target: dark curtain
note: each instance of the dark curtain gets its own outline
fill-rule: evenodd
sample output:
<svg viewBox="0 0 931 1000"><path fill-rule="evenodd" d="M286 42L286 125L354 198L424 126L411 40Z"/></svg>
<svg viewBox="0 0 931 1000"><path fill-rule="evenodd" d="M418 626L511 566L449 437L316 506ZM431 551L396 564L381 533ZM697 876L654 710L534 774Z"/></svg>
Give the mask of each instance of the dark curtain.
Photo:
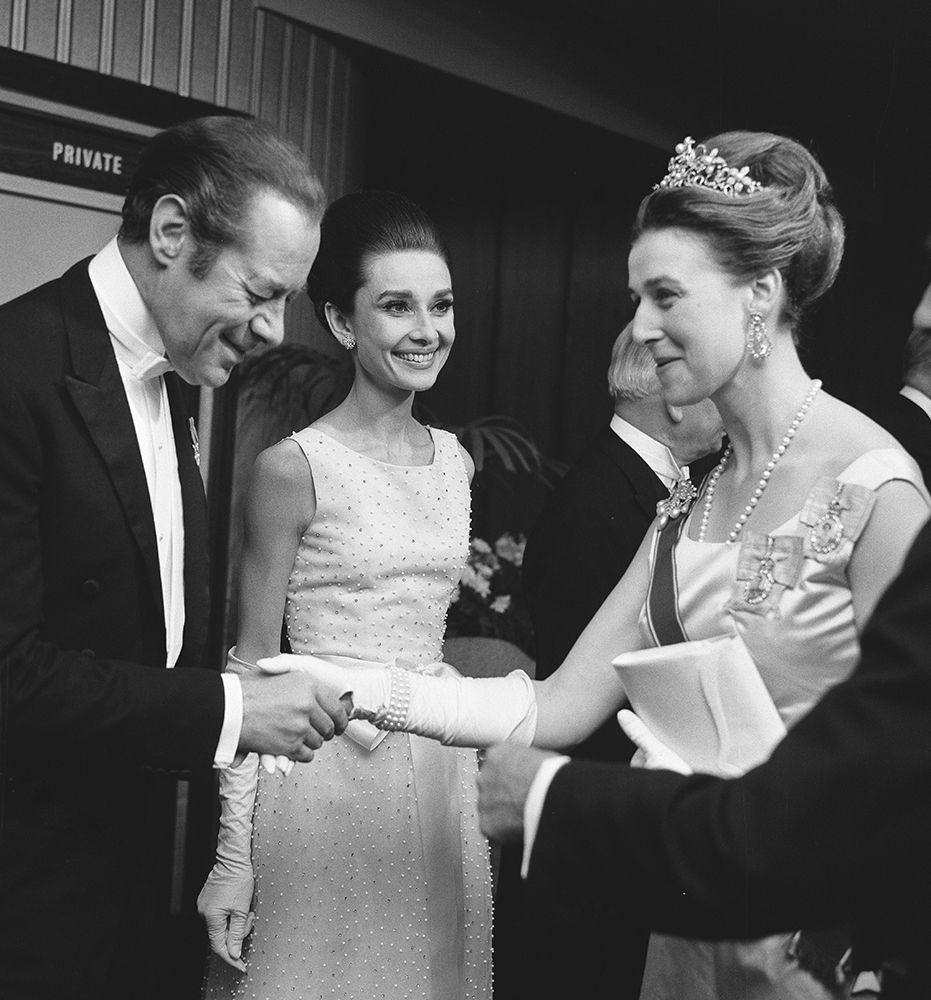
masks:
<svg viewBox="0 0 931 1000"><path fill-rule="evenodd" d="M545 454L570 462L611 414L606 375L612 342L630 315L626 269L629 227L639 201L664 163L663 154L549 111L399 60L368 53L364 66L368 102L365 186L402 191L421 204L434 218L450 250L456 306L457 342L437 385L422 401L439 422L458 423L499 413L518 420ZM530 478L490 474L476 485L474 525L477 534L530 529L546 490Z"/></svg>
<svg viewBox="0 0 931 1000"><path fill-rule="evenodd" d="M630 316L626 266L630 226L640 199L662 175L671 150L657 150L525 102L368 49L359 55L367 96L365 186L403 191L434 216L451 250L458 340L448 366L424 401L440 421L461 422L489 414L504 414L519 420L544 452L570 463L611 413L605 378L612 341ZM899 388L902 344L910 329L910 315L930 275L922 244L929 224L928 195L908 184L900 171L909 149L881 154L834 128L815 128L811 120L817 107L793 111L788 105L747 112L747 95L710 105L704 122L682 124L697 136L736 127L769 129L796 137L817 154L833 183L848 229L847 251L837 285L807 319L802 334L802 358L832 393L869 412ZM493 475L478 485L474 498L476 532L531 528L544 496L537 483Z"/></svg>

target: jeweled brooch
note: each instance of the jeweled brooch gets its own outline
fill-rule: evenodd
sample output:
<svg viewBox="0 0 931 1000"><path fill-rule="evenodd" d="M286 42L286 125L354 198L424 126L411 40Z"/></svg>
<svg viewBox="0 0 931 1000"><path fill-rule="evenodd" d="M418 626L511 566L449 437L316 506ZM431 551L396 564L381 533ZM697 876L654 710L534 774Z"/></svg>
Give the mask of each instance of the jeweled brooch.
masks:
<svg viewBox="0 0 931 1000"><path fill-rule="evenodd" d="M766 551L760 558L755 576L747 581L744 588L744 598L747 604L754 605L761 604L770 594L777 581L775 575L776 565L773 557L774 539L768 535Z"/></svg>
<svg viewBox="0 0 931 1000"><path fill-rule="evenodd" d="M664 529L670 520L675 520L687 512L698 495L698 491L694 484L688 478L676 482L670 490L669 496L657 503L656 510L660 529Z"/></svg>
<svg viewBox="0 0 931 1000"><path fill-rule="evenodd" d="M843 490L843 483L838 483L835 493L826 510L812 525L809 536L809 543L813 551L822 555L828 554L836 550L844 540L844 530L841 515L841 498Z"/></svg>

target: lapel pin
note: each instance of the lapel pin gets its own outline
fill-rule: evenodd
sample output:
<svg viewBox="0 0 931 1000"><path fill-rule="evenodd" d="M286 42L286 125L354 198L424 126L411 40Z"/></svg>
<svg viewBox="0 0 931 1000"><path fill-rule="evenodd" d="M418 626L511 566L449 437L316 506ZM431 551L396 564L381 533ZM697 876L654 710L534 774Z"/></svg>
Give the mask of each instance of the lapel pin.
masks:
<svg viewBox="0 0 931 1000"><path fill-rule="evenodd" d="M194 419L193 417L189 417L189 427L195 463L200 468L200 455L199 440Z"/></svg>

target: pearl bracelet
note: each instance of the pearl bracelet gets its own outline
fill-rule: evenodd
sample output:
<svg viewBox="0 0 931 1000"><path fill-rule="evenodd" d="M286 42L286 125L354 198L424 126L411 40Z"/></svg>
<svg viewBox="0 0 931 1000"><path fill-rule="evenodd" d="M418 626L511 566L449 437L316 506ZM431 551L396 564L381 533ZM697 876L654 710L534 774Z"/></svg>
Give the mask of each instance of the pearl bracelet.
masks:
<svg viewBox="0 0 931 1000"><path fill-rule="evenodd" d="M373 720L374 726L387 731L399 731L404 729L406 725L411 698L412 685L410 672L393 663L388 668L390 676L390 698L389 705L378 710Z"/></svg>

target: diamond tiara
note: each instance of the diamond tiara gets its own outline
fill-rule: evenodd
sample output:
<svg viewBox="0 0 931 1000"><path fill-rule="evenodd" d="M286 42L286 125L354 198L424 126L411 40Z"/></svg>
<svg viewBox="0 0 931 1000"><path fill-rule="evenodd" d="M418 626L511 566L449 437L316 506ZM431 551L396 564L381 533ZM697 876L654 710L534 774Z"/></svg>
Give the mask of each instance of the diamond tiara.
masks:
<svg viewBox="0 0 931 1000"><path fill-rule="evenodd" d="M707 187L731 196L748 194L765 189L763 185L748 176L749 168L745 166L739 169L728 166L726 161L715 148L708 152L703 144L696 144L691 137L687 137L675 147L675 155L669 161L666 175L653 189L690 186Z"/></svg>

